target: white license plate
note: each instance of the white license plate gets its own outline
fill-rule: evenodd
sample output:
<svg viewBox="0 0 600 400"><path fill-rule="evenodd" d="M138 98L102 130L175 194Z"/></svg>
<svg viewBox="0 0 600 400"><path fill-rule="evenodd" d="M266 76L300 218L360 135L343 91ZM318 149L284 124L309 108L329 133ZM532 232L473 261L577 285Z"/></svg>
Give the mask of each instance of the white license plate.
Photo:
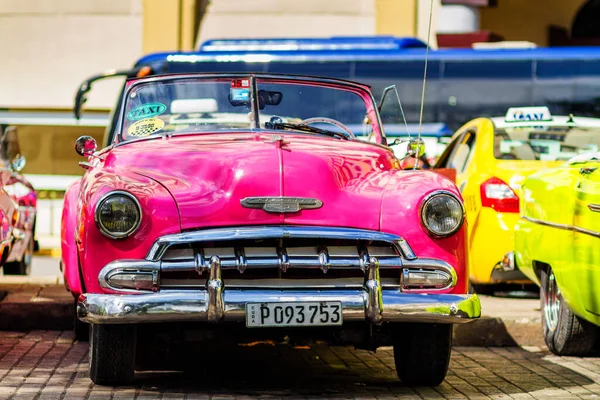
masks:
<svg viewBox="0 0 600 400"><path fill-rule="evenodd" d="M246 303L246 327L273 327L326 326L333 326L342 325L342 307L341 302L331 301L324 301L320 302L296 302L274 303Z"/></svg>

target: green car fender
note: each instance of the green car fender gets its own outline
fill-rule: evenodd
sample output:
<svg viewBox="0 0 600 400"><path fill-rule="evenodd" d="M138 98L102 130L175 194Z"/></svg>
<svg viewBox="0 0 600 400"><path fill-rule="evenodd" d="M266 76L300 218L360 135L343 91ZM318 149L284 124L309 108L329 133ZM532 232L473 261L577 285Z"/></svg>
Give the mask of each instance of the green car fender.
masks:
<svg viewBox="0 0 600 400"><path fill-rule="evenodd" d="M515 229L515 260L520 270L527 276L539 285L539 273L542 268L551 267L564 300L576 314L596 324L600 324L600 298L594 293L600 285L600 237L595 235L600 229L595 230L600 224L600 213L593 213L590 206L600 201L600 172L596 173L593 169L598 167L600 163L592 162L569 165L558 168L539 171L526 179L522 187L521 210L521 217ZM581 174L588 167L594 171L589 174Z"/></svg>

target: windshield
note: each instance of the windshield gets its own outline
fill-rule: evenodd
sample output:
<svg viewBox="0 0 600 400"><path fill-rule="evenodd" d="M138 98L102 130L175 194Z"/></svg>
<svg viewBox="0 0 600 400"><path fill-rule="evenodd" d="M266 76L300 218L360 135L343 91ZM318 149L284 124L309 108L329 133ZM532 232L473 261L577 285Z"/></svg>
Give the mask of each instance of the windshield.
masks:
<svg viewBox="0 0 600 400"><path fill-rule="evenodd" d="M375 108L369 92L359 87L340 85L328 82L267 78L256 78L256 92L253 92L252 78L226 77L199 78L178 77L168 79L134 83L126 95L122 127L117 141L126 141L156 135L208 132L218 132L245 131L256 128L286 132L290 131L348 139L371 131L379 144L381 139Z"/></svg>
<svg viewBox="0 0 600 400"><path fill-rule="evenodd" d="M600 128L592 128L576 126L541 126L539 127L520 127L500 129L495 130L494 147L494 155L496 159L513 160L536 160L549 161L568 160L580 154L600 151Z"/></svg>

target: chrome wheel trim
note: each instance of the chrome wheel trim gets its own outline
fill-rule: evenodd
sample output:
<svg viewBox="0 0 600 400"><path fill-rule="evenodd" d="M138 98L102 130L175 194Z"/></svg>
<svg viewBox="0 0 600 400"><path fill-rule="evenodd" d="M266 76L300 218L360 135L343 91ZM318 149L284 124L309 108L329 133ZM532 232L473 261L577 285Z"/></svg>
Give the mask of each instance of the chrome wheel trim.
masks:
<svg viewBox="0 0 600 400"><path fill-rule="evenodd" d="M546 287L544 293L544 317L547 328L551 331L554 332L558 324L560 304L560 290L556 283L554 274L551 270L547 278Z"/></svg>

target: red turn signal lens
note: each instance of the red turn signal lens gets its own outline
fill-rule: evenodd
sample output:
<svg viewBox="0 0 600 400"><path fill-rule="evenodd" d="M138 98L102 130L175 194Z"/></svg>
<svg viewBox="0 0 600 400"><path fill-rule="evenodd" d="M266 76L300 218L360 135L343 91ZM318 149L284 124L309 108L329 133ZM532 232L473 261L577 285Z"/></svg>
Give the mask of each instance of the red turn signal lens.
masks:
<svg viewBox="0 0 600 400"><path fill-rule="evenodd" d="M515 192L510 187L510 186L500 179L495 177L493 177L482 183L480 187L481 198L482 206L491 208L498 212L506 212L519 213L519 198Z"/></svg>

